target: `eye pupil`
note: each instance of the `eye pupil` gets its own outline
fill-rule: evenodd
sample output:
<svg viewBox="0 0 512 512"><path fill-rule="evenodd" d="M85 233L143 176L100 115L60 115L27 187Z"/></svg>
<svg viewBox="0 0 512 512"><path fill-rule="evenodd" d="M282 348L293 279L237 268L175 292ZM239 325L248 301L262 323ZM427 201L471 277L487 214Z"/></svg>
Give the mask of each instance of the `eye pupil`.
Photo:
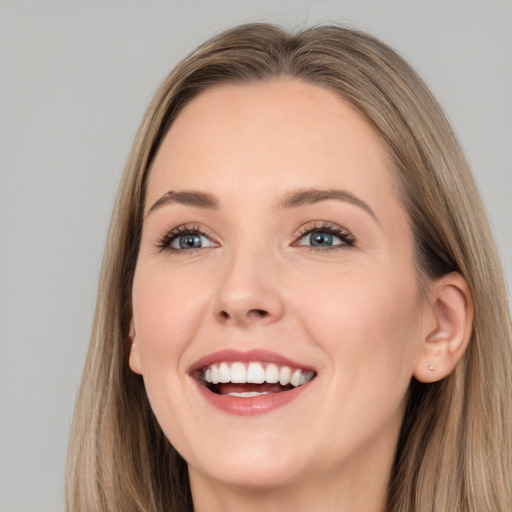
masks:
<svg viewBox="0 0 512 512"><path fill-rule="evenodd" d="M311 235L311 245L316 246L331 246L332 244L332 235L328 233L322 232L318 232Z"/></svg>
<svg viewBox="0 0 512 512"><path fill-rule="evenodd" d="M201 238L199 235L193 234L187 234L185 235L184 235L179 238L179 242L180 248L185 249L200 248L201 246Z"/></svg>

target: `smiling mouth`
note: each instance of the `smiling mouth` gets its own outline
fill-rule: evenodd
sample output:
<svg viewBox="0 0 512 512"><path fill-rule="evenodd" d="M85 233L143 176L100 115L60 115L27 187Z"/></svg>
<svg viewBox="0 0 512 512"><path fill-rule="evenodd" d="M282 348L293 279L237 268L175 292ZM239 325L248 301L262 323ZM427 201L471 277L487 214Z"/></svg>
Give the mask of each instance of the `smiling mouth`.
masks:
<svg viewBox="0 0 512 512"><path fill-rule="evenodd" d="M201 383L215 394L243 398L247 398L289 391L308 383L316 376L315 372L272 363L252 362L246 363L236 362L222 362L206 366L198 371L198 376Z"/></svg>

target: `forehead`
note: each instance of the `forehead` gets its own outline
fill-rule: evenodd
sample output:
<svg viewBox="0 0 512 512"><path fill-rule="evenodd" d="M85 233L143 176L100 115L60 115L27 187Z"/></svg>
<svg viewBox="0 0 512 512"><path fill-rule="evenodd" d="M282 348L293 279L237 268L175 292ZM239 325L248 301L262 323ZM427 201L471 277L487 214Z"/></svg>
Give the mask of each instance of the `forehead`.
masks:
<svg viewBox="0 0 512 512"><path fill-rule="evenodd" d="M290 79L281 79L253 84L220 85L207 90L191 101L178 116L166 136L155 159L149 179L148 196L166 188L208 188L221 194L223 185L247 193L259 183L279 184L283 187L322 187L339 186L351 190L391 188L392 173L386 149L379 136L360 112L335 92L325 87Z"/></svg>

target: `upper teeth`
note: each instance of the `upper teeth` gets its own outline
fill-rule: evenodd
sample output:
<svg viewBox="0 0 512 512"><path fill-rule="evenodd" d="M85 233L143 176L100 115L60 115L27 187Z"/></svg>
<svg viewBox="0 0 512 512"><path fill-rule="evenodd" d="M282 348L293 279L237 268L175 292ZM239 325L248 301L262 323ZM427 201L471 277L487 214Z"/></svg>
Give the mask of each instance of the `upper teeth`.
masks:
<svg viewBox="0 0 512 512"><path fill-rule="evenodd" d="M248 383L256 384L269 383L279 383L283 386L290 384L295 387L299 386L307 382L313 378L315 372L298 369L293 369L288 366L278 366L273 363L267 364L265 368L262 363L256 362L251 362L247 365L241 362L223 362L219 364L213 364L205 368L203 372L203 376L205 381L212 384L225 383L239 383L243 384Z"/></svg>

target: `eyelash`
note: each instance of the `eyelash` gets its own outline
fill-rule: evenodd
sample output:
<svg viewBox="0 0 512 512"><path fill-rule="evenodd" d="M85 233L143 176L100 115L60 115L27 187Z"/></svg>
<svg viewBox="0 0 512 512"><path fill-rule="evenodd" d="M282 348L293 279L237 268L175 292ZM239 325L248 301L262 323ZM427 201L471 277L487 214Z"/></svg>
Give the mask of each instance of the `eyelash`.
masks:
<svg viewBox="0 0 512 512"><path fill-rule="evenodd" d="M185 235L196 235L203 236L210 239L213 237L205 232L198 226L182 225L178 226L170 231L157 241L157 246L160 252L167 251L173 253L192 253L198 250L196 249L191 249L187 250L183 249L176 249L170 246L178 237Z"/></svg>
<svg viewBox="0 0 512 512"><path fill-rule="evenodd" d="M356 243L355 237L347 230L337 225L327 222L322 222L309 227L300 229L295 241L292 245L303 247L310 251L321 252L344 249L348 247L353 247ZM177 249L170 246L178 237L185 235L196 235L203 236L211 240L211 235L207 234L198 226L181 225L171 230L158 240L157 245L159 252L167 251L173 253L194 253L198 249ZM325 247L299 244L298 242L306 236L316 232L320 232L335 236L344 243L337 245Z"/></svg>
<svg viewBox="0 0 512 512"><path fill-rule="evenodd" d="M308 250L316 252L322 252L334 250L339 250L354 247L356 243L356 239L352 233L346 229L334 224L327 222L322 222L320 223L316 223L311 227L300 228L297 240L293 245L300 245ZM342 244L328 247L324 247L309 245L302 245L297 242L306 236L316 232L321 232L338 237L342 242Z"/></svg>

